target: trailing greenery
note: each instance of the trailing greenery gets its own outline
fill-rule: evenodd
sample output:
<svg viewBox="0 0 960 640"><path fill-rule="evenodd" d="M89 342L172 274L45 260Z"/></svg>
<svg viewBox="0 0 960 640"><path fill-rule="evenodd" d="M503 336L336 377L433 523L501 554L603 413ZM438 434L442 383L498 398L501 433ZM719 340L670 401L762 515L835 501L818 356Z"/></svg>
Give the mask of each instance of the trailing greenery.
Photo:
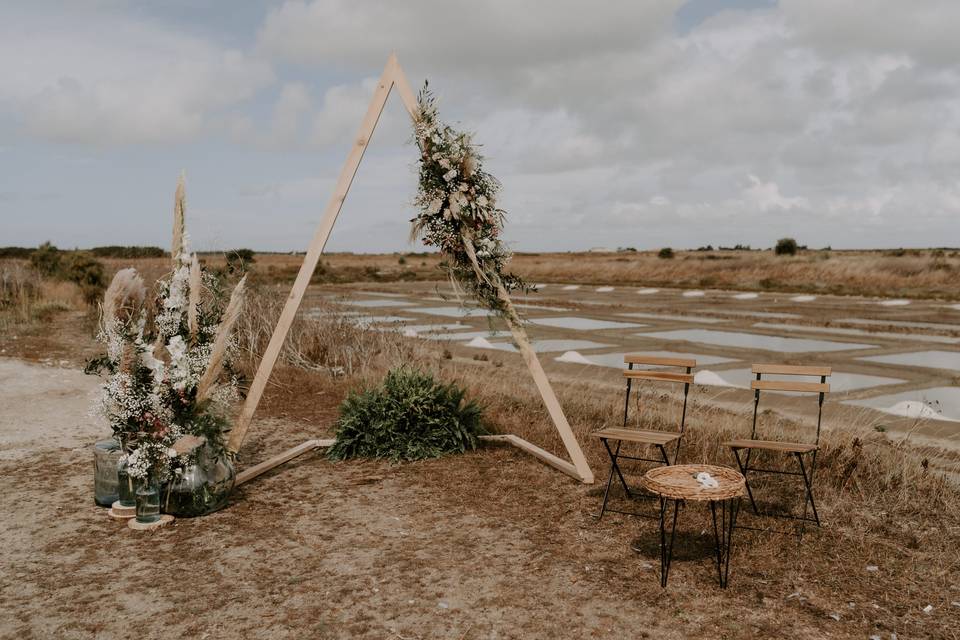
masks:
<svg viewBox="0 0 960 640"><path fill-rule="evenodd" d="M428 373L405 366L390 371L379 386L349 395L341 405L335 443L328 451L329 458L340 460L358 457L385 458L393 461L425 459L475 449L478 443L477 436L483 433L481 408L474 400L465 400L465 391L454 384L439 383Z"/></svg>
<svg viewBox="0 0 960 640"><path fill-rule="evenodd" d="M420 153L419 187L415 202L420 211L413 220L412 237L421 237L425 245L438 248L445 259L441 265L448 273L452 282L460 286L486 308L517 323L520 319L504 297L513 290L530 292L530 288L518 275L505 271L511 255L501 238L505 213L497 204L500 182L483 169L483 159L468 133L455 130L439 120L436 102L426 83L419 96L418 111L415 120L415 137Z"/></svg>

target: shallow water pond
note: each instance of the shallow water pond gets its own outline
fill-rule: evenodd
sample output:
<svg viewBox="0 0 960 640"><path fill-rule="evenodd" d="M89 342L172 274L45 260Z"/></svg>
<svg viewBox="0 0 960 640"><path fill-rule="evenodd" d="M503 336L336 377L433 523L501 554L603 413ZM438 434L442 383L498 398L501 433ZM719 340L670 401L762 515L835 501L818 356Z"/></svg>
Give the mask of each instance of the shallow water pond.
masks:
<svg viewBox="0 0 960 640"><path fill-rule="evenodd" d="M411 308L409 312L440 316L451 317L488 317L494 314L486 309L470 308L466 308L454 306L443 306L441 307Z"/></svg>
<svg viewBox="0 0 960 640"><path fill-rule="evenodd" d="M960 387L939 387L929 389L915 390L858 400L848 401L844 404L873 408L894 415L913 418L942 419L960 421Z"/></svg>
<svg viewBox="0 0 960 640"><path fill-rule="evenodd" d="M590 364L607 367L625 369L624 357L628 354L667 358L694 358L699 366L735 362L733 359L701 354L667 351L631 351L625 352L594 354L587 354L583 356ZM639 365L634 365L636 369Z"/></svg>
<svg viewBox="0 0 960 640"><path fill-rule="evenodd" d="M622 313L617 315L637 318L670 321L677 321L698 323L707 324L712 324L728 322L728 319L701 316L660 314L652 313L634 312L636 313Z"/></svg>
<svg viewBox="0 0 960 640"><path fill-rule="evenodd" d="M584 340L543 339L545 340L533 340L531 343L535 352L551 352L603 348L609 347L613 345ZM518 351L516 347L510 342L492 342L488 348L514 352Z"/></svg>
<svg viewBox="0 0 960 640"><path fill-rule="evenodd" d="M871 348L873 345L798 338L788 338L748 333L728 332L704 329L684 329L678 330L634 334L639 337L692 342L787 353L814 352L825 352Z"/></svg>
<svg viewBox="0 0 960 640"><path fill-rule="evenodd" d="M861 360L881 363L955 370L960 371L960 351L946 351L932 350L925 351L872 356L857 358Z"/></svg>
<svg viewBox="0 0 960 640"><path fill-rule="evenodd" d="M612 321L580 317L551 317L547 318L536 318L530 319L530 322L539 325L559 328L579 330L593 330L614 329L637 328L647 326L643 324Z"/></svg>
<svg viewBox="0 0 960 640"><path fill-rule="evenodd" d="M374 299L372 300L343 300L342 303L352 306L365 307L408 307L415 306L414 302L386 299Z"/></svg>
<svg viewBox="0 0 960 640"><path fill-rule="evenodd" d="M854 373L840 372L834 371L832 375L827 378L832 393L836 393L902 383L906 381L901 379ZM722 385L749 388L751 381L756 377L749 368L710 372L718 376L726 384ZM765 375L763 380L779 380L799 382L820 382L820 376L787 376ZM788 392L775 392L790 395L813 395Z"/></svg>
<svg viewBox="0 0 960 640"><path fill-rule="evenodd" d="M858 329L827 327L818 327L802 325L792 325L772 323L757 323L752 326L757 328L802 331L821 333L831 333L837 335L847 335L873 337L905 341L934 342L944 344L955 344L960 343L960 339L943 336L936 336L920 334L916 334L881 332L874 332Z"/></svg>

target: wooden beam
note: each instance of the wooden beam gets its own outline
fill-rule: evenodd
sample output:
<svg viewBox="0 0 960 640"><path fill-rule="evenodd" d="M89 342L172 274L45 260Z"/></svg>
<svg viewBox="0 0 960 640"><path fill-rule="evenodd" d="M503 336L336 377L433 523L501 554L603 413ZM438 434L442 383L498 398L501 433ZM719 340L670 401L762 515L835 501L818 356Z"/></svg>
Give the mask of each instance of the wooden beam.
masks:
<svg viewBox="0 0 960 640"><path fill-rule="evenodd" d="M238 451L243 441L266 386L315 269L338 216L390 92L398 66L395 56L391 55L376 88L356 138L341 172L320 224L316 231L266 350L259 365L240 414L228 440L228 449L233 452Z"/></svg>
<svg viewBox="0 0 960 640"><path fill-rule="evenodd" d="M501 282L497 279L496 284L499 296L507 308L506 319L517 346L529 370L546 408L576 469L576 476L583 482L589 484L594 483L594 475L566 418L565 414L522 325L507 291ZM531 450L530 452L544 460L541 455Z"/></svg>
<svg viewBox="0 0 960 640"><path fill-rule="evenodd" d="M269 459L245 470L238 474L235 481L235 486L239 485L255 478L305 453L319 448L330 447L335 443L335 439L316 439L309 440Z"/></svg>
<svg viewBox="0 0 960 640"><path fill-rule="evenodd" d="M508 435L498 435L480 436L480 440L495 442L501 442L510 444L538 458L547 464L576 479L583 480L580 471L571 463L515 435L510 434Z"/></svg>

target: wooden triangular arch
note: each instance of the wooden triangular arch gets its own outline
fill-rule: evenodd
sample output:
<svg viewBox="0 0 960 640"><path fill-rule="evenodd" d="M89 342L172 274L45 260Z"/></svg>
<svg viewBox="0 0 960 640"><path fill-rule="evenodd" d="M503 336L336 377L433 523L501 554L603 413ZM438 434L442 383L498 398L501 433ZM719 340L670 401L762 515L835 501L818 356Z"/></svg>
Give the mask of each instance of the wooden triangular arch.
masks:
<svg viewBox="0 0 960 640"><path fill-rule="evenodd" d="M316 231L259 366L236 424L231 432L228 444L229 451L237 452L243 441L307 288L344 202L363 156L392 88L396 88L405 107L412 118L417 116L418 102L396 57L392 53L377 85L356 139L340 174L322 219ZM514 435L483 436L488 440L507 442L524 450L563 472L587 483L593 483L593 474L555 394L522 326L507 318L515 341L531 374L572 462L564 460ZM331 445L331 440L310 440L237 475L238 484L248 480L311 449ZM512 310L512 302L501 286L501 298Z"/></svg>

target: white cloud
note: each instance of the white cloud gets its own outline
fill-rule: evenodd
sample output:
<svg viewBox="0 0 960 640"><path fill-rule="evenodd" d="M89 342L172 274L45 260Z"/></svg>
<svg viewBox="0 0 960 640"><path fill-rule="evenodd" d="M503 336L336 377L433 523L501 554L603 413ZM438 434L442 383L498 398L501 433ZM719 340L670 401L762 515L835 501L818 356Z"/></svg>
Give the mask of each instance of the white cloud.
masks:
<svg viewBox="0 0 960 640"><path fill-rule="evenodd" d="M273 79L270 65L249 55L165 28L118 17L107 17L67 11L69 26L43 23L42 16L26 15L5 23L0 29L0 102L6 103L31 134L48 140L102 145L183 140L204 133L214 113L250 98Z"/></svg>
<svg viewBox="0 0 960 640"><path fill-rule="evenodd" d="M804 197L786 197L781 194L779 187L775 182L764 182L754 175L749 175L748 178L751 184L742 190L742 194L747 201L755 204L760 210L765 212L775 209L784 210L784 211L796 208L805 208L810 205Z"/></svg>

